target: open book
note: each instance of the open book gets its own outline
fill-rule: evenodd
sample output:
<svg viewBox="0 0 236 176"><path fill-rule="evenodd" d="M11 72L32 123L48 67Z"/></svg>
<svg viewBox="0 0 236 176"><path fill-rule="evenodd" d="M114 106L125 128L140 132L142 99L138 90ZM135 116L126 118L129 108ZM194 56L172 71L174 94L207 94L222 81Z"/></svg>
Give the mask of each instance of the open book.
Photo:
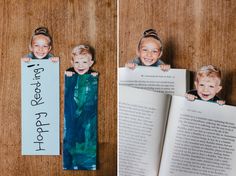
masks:
<svg viewBox="0 0 236 176"><path fill-rule="evenodd" d="M158 67L136 66L138 67L133 70L123 67L124 68L119 68L119 85L127 86L132 87L149 90L161 93L173 95L184 95L189 88L189 78L190 72L185 69L171 69L167 72L162 71L159 66Z"/></svg>
<svg viewBox="0 0 236 176"><path fill-rule="evenodd" d="M119 86L119 116L118 157L119 161L118 168L119 176L235 176L236 170L234 166L236 162L236 120L235 116L236 112L236 107L225 105L221 106L216 103L205 102L200 100L188 101L183 97L160 94L156 92L150 91L124 86Z"/></svg>

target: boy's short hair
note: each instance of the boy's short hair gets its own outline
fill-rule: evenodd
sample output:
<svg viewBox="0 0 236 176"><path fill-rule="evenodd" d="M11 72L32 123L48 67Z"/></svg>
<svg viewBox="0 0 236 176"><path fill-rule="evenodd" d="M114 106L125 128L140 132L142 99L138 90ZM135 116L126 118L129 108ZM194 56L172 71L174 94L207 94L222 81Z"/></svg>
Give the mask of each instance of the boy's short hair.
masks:
<svg viewBox="0 0 236 176"><path fill-rule="evenodd" d="M158 35L155 29L148 29L144 31L139 41L138 45L138 49L140 49L140 44L141 46L142 39L147 38L152 38L158 41L159 41L161 46L160 47L160 51L164 50L163 49L163 44L160 37Z"/></svg>
<svg viewBox="0 0 236 176"><path fill-rule="evenodd" d="M94 60L94 54L93 50L90 46L86 45L79 45L75 46L72 50L72 60L74 60L74 56L78 55L82 55L83 56L88 57L92 60Z"/></svg>
<svg viewBox="0 0 236 176"><path fill-rule="evenodd" d="M221 83L221 71L216 67L212 65L206 65L208 66L203 66L198 70L196 74L195 81L199 82L198 81L199 77L207 77L218 78Z"/></svg>

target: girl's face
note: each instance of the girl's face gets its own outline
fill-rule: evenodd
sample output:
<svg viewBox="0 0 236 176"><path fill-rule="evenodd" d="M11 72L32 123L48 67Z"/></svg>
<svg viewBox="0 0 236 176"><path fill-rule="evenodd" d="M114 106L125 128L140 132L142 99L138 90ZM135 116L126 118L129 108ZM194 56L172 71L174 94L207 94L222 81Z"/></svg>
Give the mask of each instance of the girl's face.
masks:
<svg viewBox="0 0 236 176"><path fill-rule="evenodd" d="M222 88L222 86L220 86L220 82L219 78L215 77L211 77L205 76L203 77L199 77L197 81L195 81L195 86L197 90L197 92L201 99L207 101L213 98Z"/></svg>
<svg viewBox="0 0 236 176"><path fill-rule="evenodd" d="M72 63L73 66L75 71L79 74L82 75L86 73L92 65L94 62L91 58L85 55L76 55L78 56L74 56Z"/></svg>
<svg viewBox="0 0 236 176"><path fill-rule="evenodd" d="M137 52L137 54L140 58L143 65L149 66L155 63L161 57L162 53L161 49L160 51L161 45L161 43L157 40L151 37L147 37L149 38L143 38L141 42L140 46Z"/></svg>
<svg viewBox="0 0 236 176"><path fill-rule="evenodd" d="M30 47L30 51L39 59L41 59L45 57L50 51L51 50L51 46L49 44L49 38L47 36L41 35L35 35L33 39Z"/></svg>

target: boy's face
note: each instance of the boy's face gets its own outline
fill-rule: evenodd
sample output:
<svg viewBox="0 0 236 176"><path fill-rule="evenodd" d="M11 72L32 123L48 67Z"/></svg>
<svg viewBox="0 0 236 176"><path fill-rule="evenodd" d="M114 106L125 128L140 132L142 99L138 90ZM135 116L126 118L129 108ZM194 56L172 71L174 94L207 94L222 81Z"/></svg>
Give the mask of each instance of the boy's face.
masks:
<svg viewBox="0 0 236 176"><path fill-rule="evenodd" d="M41 35L35 35L33 39L30 47L30 51L39 59L41 59L45 57L50 51L51 50L51 46L49 46L49 40L47 36Z"/></svg>
<svg viewBox="0 0 236 176"><path fill-rule="evenodd" d="M201 99L207 101L213 98L222 88L222 86L220 86L220 82L219 78L215 77L211 77L203 76L198 78L198 81L195 81L195 86L197 90L197 92Z"/></svg>
<svg viewBox="0 0 236 176"><path fill-rule="evenodd" d="M161 46L160 42L155 39L151 37L147 37L149 38L143 38L140 45L139 49L137 50L137 54L140 58L143 65L149 66L155 63L161 56L162 55L162 51L160 50Z"/></svg>
<svg viewBox="0 0 236 176"><path fill-rule="evenodd" d="M79 55L78 56L74 56L72 63L73 66L76 72L81 75L85 74L93 64L95 62L92 59L87 56L83 56Z"/></svg>

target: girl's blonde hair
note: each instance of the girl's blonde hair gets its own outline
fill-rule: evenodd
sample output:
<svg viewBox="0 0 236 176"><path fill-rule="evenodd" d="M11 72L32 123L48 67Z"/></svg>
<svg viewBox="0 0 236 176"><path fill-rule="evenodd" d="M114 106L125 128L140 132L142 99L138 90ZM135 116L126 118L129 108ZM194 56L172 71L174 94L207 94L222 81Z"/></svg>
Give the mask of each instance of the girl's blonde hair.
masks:
<svg viewBox="0 0 236 176"><path fill-rule="evenodd" d="M142 39L151 37L151 38L155 39L160 42L161 47L160 45L160 51L164 50L163 49L163 45L162 42L155 29L148 29L144 31L139 41L138 46L138 51L140 48L140 44L141 46Z"/></svg>
<svg viewBox="0 0 236 176"><path fill-rule="evenodd" d="M47 37L48 37L49 41L49 46L52 46L52 38L50 34L49 35L49 30L45 27L40 27L36 29L35 30L31 38L31 40L30 44L32 44L32 42L35 36L39 35L43 35Z"/></svg>

